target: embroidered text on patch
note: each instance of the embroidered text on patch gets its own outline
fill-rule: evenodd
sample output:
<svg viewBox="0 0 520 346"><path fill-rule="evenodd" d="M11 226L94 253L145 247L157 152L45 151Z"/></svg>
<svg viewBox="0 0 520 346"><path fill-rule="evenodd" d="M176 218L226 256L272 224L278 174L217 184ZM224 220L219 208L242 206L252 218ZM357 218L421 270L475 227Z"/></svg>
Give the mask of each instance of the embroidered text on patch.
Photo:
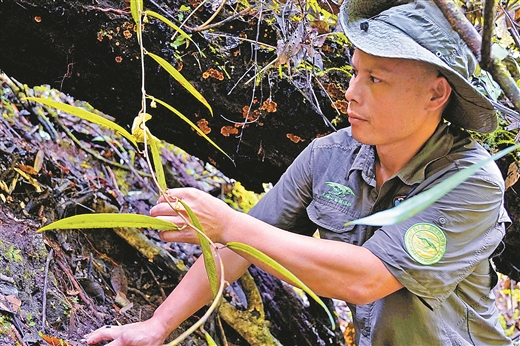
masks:
<svg viewBox="0 0 520 346"><path fill-rule="evenodd" d="M333 182L325 182L326 185L330 187L329 191L323 193L322 196L337 203L347 206L352 206L352 203L344 199L349 195L355 196L354 191L350 188L341 184Z"/></svg>
<svg viewBox="0 0 520 346"><path fill-rule="evenodd" d="M405 246L410 256L423 265L431 265L440 261L446 252L446 237L444 233L440 228L433 224L427 223L418 223L411 226L406 232L404 236Z"/></svg>

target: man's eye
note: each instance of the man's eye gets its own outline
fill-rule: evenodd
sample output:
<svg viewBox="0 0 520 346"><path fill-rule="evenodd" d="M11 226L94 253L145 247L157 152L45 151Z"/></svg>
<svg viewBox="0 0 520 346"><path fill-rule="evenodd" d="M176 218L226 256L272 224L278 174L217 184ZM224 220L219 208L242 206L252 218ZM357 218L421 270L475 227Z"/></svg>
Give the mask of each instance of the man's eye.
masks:
<svg viewBox="0 0 520 346"><path fill-rule="evenodd" d="M376 83L378 83L382 81L376 77L370 76L370 78L371 82Z"/></svg>

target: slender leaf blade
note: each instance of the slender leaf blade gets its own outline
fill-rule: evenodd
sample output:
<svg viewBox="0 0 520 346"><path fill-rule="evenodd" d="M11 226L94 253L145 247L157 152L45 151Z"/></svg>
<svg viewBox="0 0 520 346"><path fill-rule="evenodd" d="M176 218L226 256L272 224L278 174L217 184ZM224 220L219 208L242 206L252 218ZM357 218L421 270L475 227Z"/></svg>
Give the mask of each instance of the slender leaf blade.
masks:
<svg viewBox="0 0 520 346"><path fill-rule="evenodd" d="M159 140L151 134L147 128L147 136L148 144L151 153L154 166L155 173L160 190L166 190L167 188L166 180L161 155L159 150L158 145Z"/></svg>
<svg viewBox="0 0 520 346"><path fill-rule="evenodd" d="M195 124L185 116L177 110L165 102L159 99L153 98L153 100L165 107L172 112L178 116L184 121L190 125L197 133L205 139L218 150L222 153L230 160L234 162L228 154L222 149L213 141Z"/></svg>
<svg viewBox="0 0 520 346"><path fill-rule="evenodd" d="M287 269L283 266L267 255L260 251L255 248L243 243L237 242L230 242L225 245L232 250L238 250L252 256L276 271L281 274L292 282L296 286L304 291L316 301L319 305L323 307L327 314L331 323L331 327L334 331L335 327L335 322L333 317L331 313L327 307L321 299L307 286L299 279Z"/></svg>
<svg viewBox="0 0 520 346"><path fill-rule="evenodd" d="M130 0L130 9L132 17L137 26L141 25L140 24L140 16L143 10L143 1L141 0Z"/></svg>
<svg viewBox="0 0 520 346"><path fill-rule="evenodd" d="M114 228L123 228L127 227L136 228L152 228L160 230L177 230L178 228L175 224L153 217L145 215L135 214L100 213L98 214L82 214L69 217L56 221L37 230L37 232L41 232L51 230L76 229L80 228L85 229Z"/></svg>
<svg viewBox="0 0 520 346"><path fill-rule="evenodd" d="M115 123L96 114L74 106L52 100L34 97L27 97L22 99L36 102L52 107L80 118L107 128L111 129L117 133L121 135L127 139L137 148L137 143L133 135L126 130L122 127Z"/></svg>
<svg viewBox="0 0 520 346"><path fill-rule="evenodd" d="M481 168L490 162L500 158L515 150L520 149L520 144L505 149L490 157L472 165L456 173L449 178L440 183L434 187L406 200L397 206L393 208L359 219L348 222L344 226L353 225L361 225L380 226L393 225L402 222L424 210L431 205L444 196L464 181L474 174Z"/></svg>
<svg viewBox="0 0 520 346"><path fill-rule="evenodd" d="M206 341L208 344L208 346L218 346L217 344L206 330L203 329L202 331L205 337Z"/></svg>
<svg viewBox="0 0 520 346"><path fill-rule="evenodd" d="M207 107L213 117L213 111L211 107L204 97L200 94L198 90L188 81L185 78L182 74L169 63L161 57L149 52L145 53L151 57L161 66L176 80L198 100Z"/></svg>
<svg viewBox="0 0 520 346"><path fill-rule="evenodd" d="M214 297L216 297L218 293L219 287L219 281L216 268L215 261L211 248L211 246L208 240L197 232L197 234L202 251L206 270L210 284L211 289ZM178 200L185 209L188 215L193 226L203 233L205 233L198 219L191 209L186 203L179 199Z"/></svg>

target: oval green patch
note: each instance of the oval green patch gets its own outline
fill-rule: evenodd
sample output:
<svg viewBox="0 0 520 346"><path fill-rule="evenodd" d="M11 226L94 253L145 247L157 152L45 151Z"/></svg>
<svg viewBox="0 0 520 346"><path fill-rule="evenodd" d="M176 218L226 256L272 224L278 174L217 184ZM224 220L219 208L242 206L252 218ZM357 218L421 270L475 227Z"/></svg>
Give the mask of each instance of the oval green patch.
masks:
<svg viewBox="0 0 520 346"><path fill-rule="evenodd" d="M412 258L413 258L419 263L426 265L431 265L439 262L446 252L446 237L443 231L435 225L428 223L417 223L410 227L405 233L404 240L406 249Z"/></svg>

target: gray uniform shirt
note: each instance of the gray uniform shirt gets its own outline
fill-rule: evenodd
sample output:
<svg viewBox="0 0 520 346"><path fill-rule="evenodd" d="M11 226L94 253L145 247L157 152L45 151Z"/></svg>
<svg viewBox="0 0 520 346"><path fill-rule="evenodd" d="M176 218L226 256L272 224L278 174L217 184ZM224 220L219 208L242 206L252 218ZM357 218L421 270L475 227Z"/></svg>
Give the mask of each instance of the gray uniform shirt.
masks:
<svg viewBox="0 0 520 346"><path fill-rule="evenodd" d="M356 226L345 227L345 223L392 207L404 200L430 188L464 168L489 156L486 150L470 138L468 134L442 123L419 153L399 172L388 180L377 191L374 167L375 152L373 147L361 144L351 137L350 129L345 129L313 141L297 158L280 179L273 189L264 196L249 214L268 223L289 231L311 236L318 229L321 238L337 240L365 247L382 260L390 272L403 284L404 288L368 305L349 305L353 315L358 345L511 345L498 321L498 313L491 288L494 274L489 258L504 236L505 224L510 221L503 207L504 181L495 163L491 163L421 213L397 225L380 227Z"/></svg>

